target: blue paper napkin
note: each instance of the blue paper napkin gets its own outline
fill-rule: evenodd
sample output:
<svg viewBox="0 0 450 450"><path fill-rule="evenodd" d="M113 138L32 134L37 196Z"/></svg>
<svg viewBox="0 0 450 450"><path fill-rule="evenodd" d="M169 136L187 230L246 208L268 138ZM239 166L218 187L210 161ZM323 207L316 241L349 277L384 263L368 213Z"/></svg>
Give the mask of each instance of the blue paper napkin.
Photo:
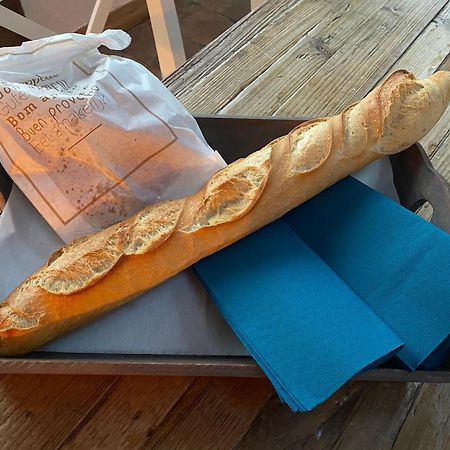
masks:
<svg viewBox="0 0 450 450"><path fill-rule="evenodd" d="M301 239L315 251L342 279L404 342L405 346L397 355L409 369L415 369L424 361L427 367L441 363L448 348L448 338L450 331L450 235L441 230L379 193L352 178L346 178L289 213L284 218Z"/></svg>
<svg viewBox="0 0 450 450"><path fill-rule="evenodd" d="M388 357L402 346L401 341L310 248L301 241L287 224L277 221L229 247L197 263L194 267L204 285L229 324L265 372L281 397L295 411L308 411L325 400L352 376L365 368Z"/></svg>

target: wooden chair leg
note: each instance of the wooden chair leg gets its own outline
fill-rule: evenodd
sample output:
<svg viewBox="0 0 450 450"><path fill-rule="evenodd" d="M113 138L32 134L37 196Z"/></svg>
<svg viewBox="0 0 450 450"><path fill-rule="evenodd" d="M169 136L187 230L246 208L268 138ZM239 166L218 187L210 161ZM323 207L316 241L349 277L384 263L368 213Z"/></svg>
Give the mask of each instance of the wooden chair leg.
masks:
<svg viewBox="0 0 450 450"><path fill-rule="evenodd" d="M5 7L0 5L0 27L3 27L13 32L32 40L50 36L56 34L54 31L42 26L35 22Z"/></svg>
<svg viewBox="0 0 450 450"><path fill-rule="evenodd" d="M146 0L148 8L159 62L163 79L169 75L186 61L185 53L177 14L175 7L174 0Z"/></svg>
<svg viewBox="0 0 450 450"><path fill-rule="evenodd" d="M91 33L101 33L104 29L109 14L112 6L113 0L96 0L86 31L86 34Z"/></svg>
<svg viewBox="0 0 450 450"><path fill-rule="evenodd" d="M0 26L0 46L5 47L18 46L22 44L26 39L10 30ZM24 16L24 11L20 0L2 0L1 5L19 14L20 15ZM1 183L1 173L0 175L0 185Z"/></svg>

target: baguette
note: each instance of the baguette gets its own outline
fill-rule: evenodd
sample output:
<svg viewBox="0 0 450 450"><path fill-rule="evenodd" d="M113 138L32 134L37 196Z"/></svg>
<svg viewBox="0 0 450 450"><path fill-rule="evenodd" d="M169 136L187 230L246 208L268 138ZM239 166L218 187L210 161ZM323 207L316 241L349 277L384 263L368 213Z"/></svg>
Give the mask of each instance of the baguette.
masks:
<svg viewBox="0 0 450 450"><path fill-rule="evenodd" d="M53 254L45 265L16 288L0 306L0 355L13 355L26 353L130 300L190 266L199 260L233 243L274 220L339 180L382 156L399 152L422 138L441 117L450 99L450 72L438 72L429 78L420 81L407 71L397 71L361 101L350 106L338 116L310 120L245 158L236 161L214 175L202 190L191 196L150 206L128 219L99 232L75 241Z"/></svg>

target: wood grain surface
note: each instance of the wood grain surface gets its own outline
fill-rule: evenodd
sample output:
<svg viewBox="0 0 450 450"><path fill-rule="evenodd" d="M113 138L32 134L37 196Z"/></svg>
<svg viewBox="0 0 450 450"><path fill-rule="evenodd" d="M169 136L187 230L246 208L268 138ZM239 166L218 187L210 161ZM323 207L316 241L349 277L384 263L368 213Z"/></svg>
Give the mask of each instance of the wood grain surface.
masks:
<svg viewBox="0 0 450 450"><path fill-rule="evenodd" d="M324 404L309 414L293 414L279 401L269 383L263 379L193 378L182 377L32 376L7 375L0 378L0 448L13 449L93 448L98 449L130 448L177 449L356 449L450 449L450 385L407 383L352 382L345 386ZM450 51L450 2L441 0L285 0L270 0L259 9L245 17L205 48L164 82L192 112L256 115L323 115L335 113L348 104L360 98L393 70L400 67L415 71L420 77L430 74L444 61ZM446 178L450 180L450 110L422 143L434 164Z"/></svg>

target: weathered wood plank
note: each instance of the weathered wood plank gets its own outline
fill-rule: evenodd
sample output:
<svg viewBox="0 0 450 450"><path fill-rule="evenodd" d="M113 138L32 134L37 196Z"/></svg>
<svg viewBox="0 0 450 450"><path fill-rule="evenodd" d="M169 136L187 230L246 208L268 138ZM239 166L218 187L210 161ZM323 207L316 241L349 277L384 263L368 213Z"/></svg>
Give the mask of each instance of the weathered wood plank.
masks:
<svg viewBox="0 0 450 450"><path fill-rule="evenodd" d="M309 79L326 61L340 49L348 37L342 30L349 27L348 22L358 22L352 33L358 30L367 33L366 24L363 19L368 17L383 5L378 2L369 3L359 2L345 9L341 14L334 16L320 27L316 27L305 39L303 38L296 44L281 58L238 95L229 102L220 112L226 114L273 115L278 108L304 81ZM439 65L450 49L450 4L447 4L412 44L394 65L389 69L384 78L393 71L402 68L415 72L417 77L425 77L431 74ZM394 8L389 1L388 12ZM352 19L347 19L350 14Z"/></svg>
<svg viewBox="0 0 450 450"><path fill-rule="evenodd" d="M389 73L395 70L404 69L411 71L419 78L427 77L437 69L450 51L450 1L444 7L434 18L419 36L396 62L392 67Z"/></svg>
<svg viewBox="0 0 450 450"><path fill-rule="evenodd" d="M189 96L190 87L200 81L218 67L226 63L230 56L239 50L243 44L251 40L260 32L269 27L281 17L283 17L299 0L285 0L282 5L276 0L270 0L255 12L249 14L231 27L199 52L184 64L165 80L165 85L179 96ZM185 80L189 80L188 85Z"/></svg>
<svg viewBox="0 0 450 450"><path fill-rule="evenodd" d="M302 414L293 414L287 406L281 403L278 397L273 396L262 409L243 438L236 446L235 450L273 450L293 448L316 448L317 445L321 445L330 440L329 436L333 435L346 424L354 410L360 403L369 383L357 382L348 384L342 388L323 404L311 412ZM325 426L327 429L327 438L322 439Z"/></svg>
<svg viewBox="0 0 450 450"><path fill-rule="evenodd" d="M168 415L165 421L154 432L145 443L145 447L157 450L179 450L183 449L190 450L230 449L238 442L246 431L256 415L274 390L266 379L225 379L197 378Z"/></svg>
<svg viewBox="0 0 450 450"><path fill-rule="evenodd" d="M380 10L384 4L388 4L389 0L382 2L347 2L339 5L304 36L299 36L298 41L267 70L258 77L229 102L220 112L225 114L266 115L273 115L277 109L293 95L299 87L314 75L348 40L349 28L352 28L352 33L364 34L367 20L376 12Z"/></svg>
<svg viewBox="0 0 450 450"><path fill-rule="evenodd" d="M353 102L363 97L389 69L447 2L440 0L426 2L406 0L394 0L371 16L370 16L361 32L352 32L350 26L345 30L350 35L344 46L338 51L282 105L276 110L275 114L286 115L304 115L315 116L335 114ZM378 39L371 39L375 34Z"/></svg>
<svg viewBox="0 0 450 450"><path fill-rule="evenodd" d="M316 2L315 21L311 19L312 10L308 9L308 1L299 2L295 7L286 7L285 15L279 15L274 23L269 28L266 23L260 29L258 23L247 19L246 28L259 28L259 33L246 36L245 44L238 48L235 41L231 42L235 52L228 53L229 40L216 43L214 49L222 48L224 54L220 56L220 64L213 59L209 68L203 67L191 77L193 67L182 70L184 86L177 84L177 73L167 80L167 84L192 111L201 113L218 111L251 114L267 114L276 111L280 114L321 114L334 112L350 102L363 96L389 69L396 60L445 3L444 1L422 2L408 0L392 1L385 2L327 2L327 16L320 8L320 3ZM302 86L293 98L280 108L281 104L296 91L296 86L306 81L307 88ZM278 12L284 8L279 3L271 9ZM240 101L240 92L250 90ZM310 107L308 95L316 98ZM333 103L338 103L324 108L324 103ZM340 39L348 40L343 48ZM361 87L355 90L353 80ZM200 80L197 76L200 72L204 76ZM372 14L373 8L377 8L376 15ZM319 78L329 79L328 84ZM298 105L289 110L290 104ZM370 21L364 25L364 18ZM381 38L373 39L374 34ZM347 81L347 87L341 80ZM344 95L345 101L338 92Z"/></svg>
<svg viewBox="0 0 450 450"><path fill-rule="evenodd" d="M0 381L0 448L16 450L21 449L42 449L55 448L67 437L82 419L88 418L95 409L111 392L118 381L118 377L73 376L41 375L7 375Z"/></svg>
<svg viewBox="0 0 450 450"><path fill-rule="evenodd" d="M349 450L383 450L391 450L393 444L403 423L410 412L413 403L421 391L421 385L417 383L377 383L371 385L340 436L333 444L333 448Z"/></svg>
<svg viewBox="0 0 450 450"><path fill-rule="evenodd" d="M110 448L131 449L140 448L152 434L154 429L162 422L167 414L193 381L193 378L181 377L130 377L121 377L114 390L90 418L88 422L82 422L65 440L61 448L79 449L94 448L101 446L101 448Z"/></svg>
<svg viewBox="0 0 450 450"><path fill-rule="evenodd" d="M450 448L450 386L444 385L429 384L423 386L392 447L393 450L405 450L409 449L420 450L445 450Z"/></svg>
<svg viewBox="0 0 450 450"><path fill-rule="evenodd" d="M390 449L395 438L419 391L419 384L357 382L345 386L326 402L310 413L294 415L276 399L271 399L262 410L242 440L236 448L240 450L249 450L253 449L268 450L303 448L315 450L337 448L348 450L372 449L377 450Z"/></svg>
<svg viewBox="0 0 450 450"><path fill-rule="evenodd" d="M271 9L272 20L267 25L255 20L253 35L242 36L241 46L227 57L228 40L221 46L225 53L217 55L219 62L209 59L213 67L205 68L206 73L200 78L184 77L184 84L174 85L172 77L167 80L166 84L191 112L207 113L216 112L238 93L272 65L277 60L305 34L318 25L330 13L333 6L341 4L346 0L304 0L299 2L280 2ZM266 5L261 8L262 12L266 9ZM254 14L259 15L260 9ZM204 55L209 58L210 54Z"/></svg>

